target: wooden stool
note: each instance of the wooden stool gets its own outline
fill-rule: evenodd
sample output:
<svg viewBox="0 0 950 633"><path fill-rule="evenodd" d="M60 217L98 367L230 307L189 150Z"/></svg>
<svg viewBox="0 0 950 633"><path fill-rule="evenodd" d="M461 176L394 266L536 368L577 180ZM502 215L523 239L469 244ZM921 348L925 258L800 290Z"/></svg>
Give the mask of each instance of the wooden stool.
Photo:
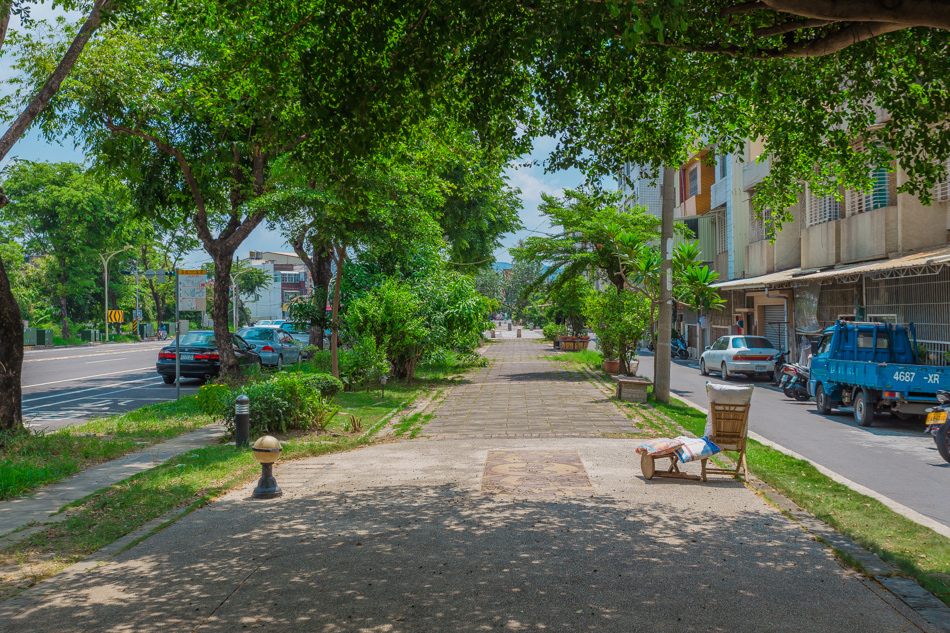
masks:
<svg viewBox="0 0 950 633"><path fill-rule="evenodd" d="M678 458L674 452L658 454L653 455L645 453L641 453L641 471L646 480L651 480L654 476L661 477L706 481L706 459L701 459L703 472L701 476L687 474L680 471L678 465ZM655 459L670 458L670 463L666 471L656 469Z"/></svg>

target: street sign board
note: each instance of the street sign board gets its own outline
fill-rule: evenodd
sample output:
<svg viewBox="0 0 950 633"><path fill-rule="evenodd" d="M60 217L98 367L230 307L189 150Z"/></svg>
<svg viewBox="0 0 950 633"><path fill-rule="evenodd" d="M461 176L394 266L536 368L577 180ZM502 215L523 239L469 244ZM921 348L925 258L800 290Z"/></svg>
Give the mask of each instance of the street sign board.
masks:
<svg viewBox="0 0 950 633"><path fill-rule="evenodd" d="M117 310L108 310L108 323L124 323L124 318L123 311Z"/></svg>
<svg viewBox="0 0 950 633"><path fill-rule="evenodd" d="M143 274L143 275L146 279L151 280L155 278L158 274L158 272L152 269L147 269Z"/></svg>
<svg viewBox="0 0 950 633"><path fill-rule="evenodd" d="M136 321L141 321L143 318L143 311L141 310L135 310L134 312Z"/></svg>

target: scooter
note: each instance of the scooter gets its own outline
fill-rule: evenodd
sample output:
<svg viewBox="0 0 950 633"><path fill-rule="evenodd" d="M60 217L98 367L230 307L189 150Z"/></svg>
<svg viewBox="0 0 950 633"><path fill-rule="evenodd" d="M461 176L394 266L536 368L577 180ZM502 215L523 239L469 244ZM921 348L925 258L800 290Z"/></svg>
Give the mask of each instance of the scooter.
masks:
<svg viewBox="0 0 950 633"><path fill-rule="evenodd" d="M671 357L685 360L689 358L689 353L685 343L681 338L673 338L671 341Z"/></svg>
<svg viewBox="0 0 950 633"><path fill-rule="evenodd" d="M809 400L810 396L808 392L808 382L810 374L808 369L796 363L784 365L782 369L784 375L779 385L785 395L797 401L803 402Z"/></svg>
<svg viewBox="0 0 950 633"><path fill-rule="evenodd" d="M787 360L787 351L781 351L774 358L773 381L776 385L780 385L784 376L783 368Z"/></svg>
<svg viewBox="0 0 950 633"><path fill-rule="evenodd" d="M950 392L942 391L937 391L936 396L939 403L938 406L926 409L927 414L926 423L926 432L931 434L934 438L939 453L945 461L950 462L950 419L948 419L948 412L950 412Z"/></svg>

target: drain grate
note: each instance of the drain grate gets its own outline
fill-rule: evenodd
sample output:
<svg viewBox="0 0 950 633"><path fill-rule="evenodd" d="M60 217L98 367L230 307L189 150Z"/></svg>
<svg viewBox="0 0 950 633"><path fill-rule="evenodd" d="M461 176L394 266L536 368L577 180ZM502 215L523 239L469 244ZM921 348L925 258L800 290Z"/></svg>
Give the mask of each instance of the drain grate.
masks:
<svg viewBox="0 0 950 633"><path fill-rule="evenodd" d="M526 451L489 451L482 480L482 494L554 497L560 496L593 497L595 492L577 451Z"/></svg>

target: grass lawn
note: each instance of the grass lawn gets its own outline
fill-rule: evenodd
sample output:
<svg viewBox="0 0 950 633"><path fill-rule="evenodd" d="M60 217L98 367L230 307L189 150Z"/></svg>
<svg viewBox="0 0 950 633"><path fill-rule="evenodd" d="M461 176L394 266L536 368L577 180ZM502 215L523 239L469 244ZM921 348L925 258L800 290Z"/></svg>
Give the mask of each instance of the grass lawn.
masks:
<svg viewBox="0 0 950 633"><path fill-rule="evenodd" d="M189 396L178 401L155 404L118 416L91 421L85 424L48 433L34 434L0 434L0 501L28 494L40 486L63 479L93 465L118 458L130 452L187 432L211 422L209 418L199 413L195 397Z"/></svg>

